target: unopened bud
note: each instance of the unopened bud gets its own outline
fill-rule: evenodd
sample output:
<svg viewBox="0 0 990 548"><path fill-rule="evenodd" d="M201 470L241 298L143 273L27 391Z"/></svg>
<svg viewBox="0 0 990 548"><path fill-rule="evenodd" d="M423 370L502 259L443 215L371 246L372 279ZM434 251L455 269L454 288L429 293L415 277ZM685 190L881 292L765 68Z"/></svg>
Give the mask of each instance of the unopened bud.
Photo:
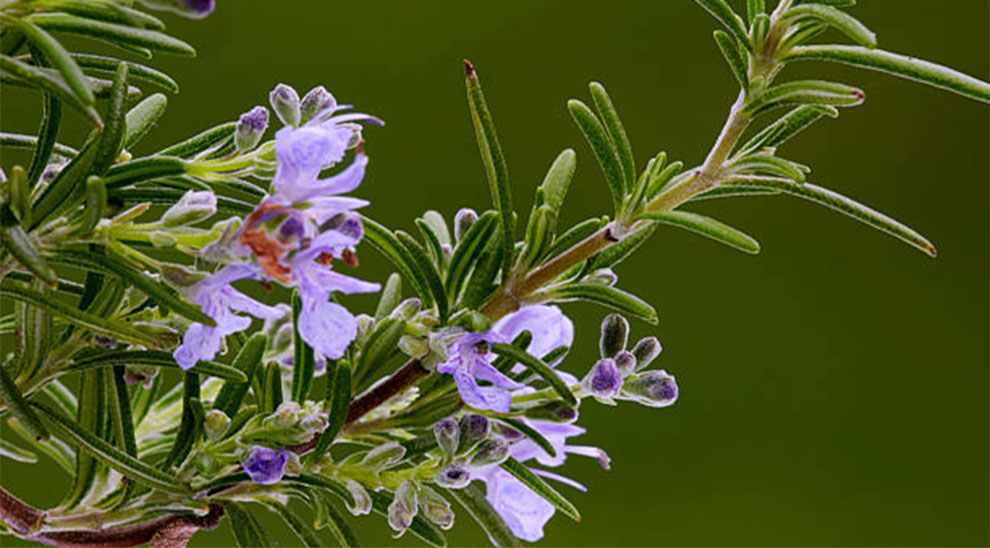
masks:
<svg viewBox="0 0 990 548"><path fill-rule="evenodd" d="M355 341L360 346L364 346L375 327L376 322L374 318L366 314L359 314L356 318L358 327Z"/></svg>
<svg viewBox="0 0 990 548"><path fill-rule="evenodd" d="M363 485L352 479L346 482L345 487L351 495L354 501L353 505L349 503L347 504L348 508L352 515L357 516L368 514L372 508L372 501L369 494Z"/></svg>
<svg viewBox="0 0 990 548"><path fill-rule="evenodd" d="M610 269L607 268L603 269L597 270L589 275L584 281L587 283L606 286L613 286L618 280L618 276Z"/></svg>
<svg viewBox="0 0 990 548"><path fill-rule="evenodd" d="M204 273L191 271L181 265L170 263L162 263L160 269L164 281L170 285L178 289L191 287L208 276Z"/></svg>
<svg viewBox="0 0 990 548"><path fill-rule="evenodd" d="M562 423L572 422L577 419L578 413L576 408L564 402L558 401L553 401L525 410L524 416L531 419Z"/></svg>
<svg viewBox="0 0 990 548"><path fill-rule="evenodd" d="M336 106L335 98L321 85L310 90L302 99L300 108L301 114L300 123L304 124L325 110Z"/></svg>
<svg viewBox="0 0 990 548"><path fill-rule="evenodd" d="M459 489L469 485L471 478L469 472L462 464L456 462L449 465L436 474L433 478L434 483L443 487L454 489Z"/></svg>
<svg viewBox="0 0 990 548"><path fill-rule="evenodd" d="M214 0L138 0L142 4L153 9L166 10L181 15L185 17L197 19L205 17L213 11L215 3Z"/></svg>
<svg viewBox="0 0 990 548"><path fill-rule="evenodd" d="M427 355L430 351L429 343L427 339L421 337L405 335L400 338L398 344L399 349L408 356L414 358L421 358Z"/></svg>
<svg viewBox="0 0 990 548"><path fill-rule="evenodd" d="M446 418L434 424L434 435L439 446L446 455L453 455L457 451L460 435L460 430L457 421L451 418Z"/></svg>
<svg viewBox="0 0 990 548"><path fill-rule="evenodd" d="M365 455L361 462L362 466L376 470L383 470L397 463L404 457L406 450L403 446L395 442L390 442L377 446Z"/></svg>
<svg viewBox="0 0 990 548"><path fill-rule="evenodd" d="M419 491L418 498L421 512L424 517L444 530L449 530L453 525L455 517L449 503L442 497L434 491L425 485L421 485Z"/></svg>
<svg viewBox="0 0 990 548"><path fill-rule="evenodd" d="M266 418L265 421L272 426L283 429L295 425L299 417L301 407L296 401L288 401L280 404L273 414Z"/></svg>
<svg viewBox="0 0 990 548"><path fill-rule="evenodd" d="M477 220L478 216L477 214L473 209L467 208L462 208L455 214L454 223L454 231L455 239L459 242L464 235Z"/></svg>
<svg viewBox="0 0 990 548"><path fill-rule="evenodd" d="M623 378L614 360L606 358L595 363L581 382L582 389L597 400L606 403L615 405L612 398L618 394L623 382Z"/></svg>
<svg viewBox="0 0 990 548"><path fill-rule="evenodd" d="M480 442L488 437L491 432L491 423L487 418L481 415L473 414L468 413L464 415L459 422L460 437L457 453L462 455L469 452Z"/></svg>
<svg viewBox="0 0 990 548"><path fill-rule="evenodd" d="M636 370L637 360L634 354L631 352L625 350L618 353L614 359L616 367L623 376L630 374Z"/></svg>
<svg viewBox="0 0 990 548"><path fill-rule="evenodd" d="M394 309L390 315L393 318L404 320L408 320L421 310L422 306L420 298L412 297L403 301Z"/></svg>
<svg viewBox="0 0 990 548"><path fill-rule="evenodd" d="M241 152L253 150L257 146L264 134L268 126L269 116L268 110L264 107L260 106L256 106L251 110L241 115L238 121L235 132L235 144L237 151Z"/></svg>
<svg viewBox="0 0 990 548"><path fill-rule="evenodd" d="M225 413L218 409L211 409L206 415L204 422L204 430L208 438L215 441L223 437L230 425L230 417Z"/></svg>
<svg viewBox="0 0 990 548"><path fill-rule="evenodd" d="M300 99L295 89L290 86L280 83L274 88L269 97L271 105L276 114L285 126L299 126L301 116L300 107Z"/></svg>
<svg viewBox="0 0 990 548"><path fill-rule="evenodd" d="M510 448L509 443L500 438L493 438L483 442L471 459L470 465L478 467L501 463L507 459L510 455Z"/></svg>
<svg viewBox="0 0 990 548"><path fill-rule="evenodd" d="M622 316L618 314L609 314L603 321L601 327L600 349L601 357L608 358L615 356L618 352L624 350L627 344L629 325L627 320Z"/></svg>
<svg viewBox="0 0 990 548"><path fill-rule="evenodd" d="M165 212L161 220L163 226L172 227L193 224L204 220L215 214L217 210L217 199L212 191L193 191L189 190L183 195L180 200Z"/></svg>
<svg viewBox="0 0 990 548"><path fill-rule="evenodd" d="M494 434L510 442L517 441L523 438L525 436L519 430L501 422L495 422L493 425L493 434Z"/></svg>
<svg viewBox="0 0 990 548"><path fill-rule="evenodd" d="M662 349L661 345L656 337L647 337L638 341L631 351L636 358L636 363L635 370L638 371L646 367L661 353Z"/></svg>
<svg viewBox="0 0 990 548"><path fill-rule="evenodd" d="M290 451L288 460L286 463L284 473L293 476L298 476L304 472L301 461L298 454Z"/></svg>
<svg viewBox="0 0 990 548"><path fill-rule="evenodd" d="M665 407L674 403L678 396L678 389L675 378L662 370L652 370L633 375L625 380L622 392L641 404L652 407Z"/></svg>
<svg viewBox="0 0 990 548"><path fill-rule="evenodd" d="M388 509L387 516L390 527L401 535L411 524L418 512L418 504L417 489L415 484L408 480L403 482L394 492L393 501L389 504Z"/></svg>

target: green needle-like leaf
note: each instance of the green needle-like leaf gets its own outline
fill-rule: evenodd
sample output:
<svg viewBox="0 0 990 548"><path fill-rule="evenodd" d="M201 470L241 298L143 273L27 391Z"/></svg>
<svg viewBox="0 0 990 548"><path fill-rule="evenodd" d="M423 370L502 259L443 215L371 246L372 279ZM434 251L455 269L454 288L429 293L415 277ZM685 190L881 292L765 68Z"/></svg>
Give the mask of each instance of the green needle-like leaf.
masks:
<svg viewBox="0 0 990 548"><path fill-rule="evenodd" d="M41 68L33 66L3 54L0 58L0 73L5 74L52 94L59 98L83 114L92 125L98 128L102 127L102 121L98 113L91 103L85 103L62 79L52 75Z"/></svg>
<svg viewBox="0 0 990 548"><path fill-rule="evenodd" d="M433 292L425 274L416 259L412 254L389 229L369 218L362 216L365 233L365 240L387 258L405 279L412 285L423 302L425 306L433 306Z"/></svg>
<svg viewBox="0 0 990 548"><path fill-rule="evenodd" d="M130 478L166 492L181 495L189 495L188 488L172 476L160 471L141 461L124 453L93 434L79 427L76 423L43 404L31 402L31 406L40 412L41 416L48 420L54 431L82 450L88 453L101 462Z"/></svg>
<svg viewBox="0 0 990 548"><path fill-rule="evenodd" d="M724 31L716 30L714 33L714 37L730 68L742 89L747 92L749 88L748 69L748 64L743 52L740 48L737 41Z"/></svg>
<svg viewBox="0 0 990 548"><path fill-rule="evenodd" d="M30 407L14 381L9 375L6 367L0 367L0 397L7 408L34 440L42 441L48 439L49 435L47 430L38 417Z"/></svg>
<svg viewBox="0 0 990 548"><path fill-rule="evenodd" d="M694 213L684 211L648 212L644 217L661 223L673 225L692 231L750 254L757 254L760 250L759 243L748 235L732 227L714 219Z"/></svg>
<svg viewBox="0 0 990 548"><path fill-rule="evenodd" d="M261 363L267 340L266 334L261 332L253 334L240 349L231 365L235 369L242 372L244 376L244 380L237 380L231 379L224 383L214 401L213 408L224 412L229 417L234 417L240 408L250 386L249 379L254 377Z"/></svg>
<svg viewBox="0 0 990 548"><path fill-rule="evenodd" d="M439 548L445 548L447 544L442 531L418 514L413 520L408 530L409 531L430 545ZM372 507L375 512L386 517L388 513L388 507L392 500L392 497L380 491L373 491L369 490L369 494L372 500Z"/></svg>
<svg viewBox="0 0 990 548"><path fill-rule="evenodd" d="M498 139L493 120L482 90L476 71L469 61L464 60L469 105L476 136L489 184L495 209L499 214L503 246L505 250L503 269L507 273L513 257L512 246L515 241L514 232L515 216L508 176L508 169Z"/></svg>
<svg viewBox="0 0 990 548"><path fill-rule="evenodd" d="M610 268L622 262L643 245L652 235L655 230L655 225L648 224L637 229L624 237L621 241L609 246L594 256L587 269L587 273L603 268Z"/></svg>
<svg viewBox="0 0 990 548"><path fill-rule="evenodd" d="M562 399L572 405L577 405L578 401L565 381L558 376L555 370L541 360L510 344L494 343L491 350L498 355L510 358L546 381Z"/></svg>
<svg viewBox="0 0 990 548"><path fill-rule="evenodd" d="M230 521L235 540L238 546L242 548L261 548L274 547L276 544L267 529L262 526L243 503L224 501L223 506Z"/></svg>
<svg viewBox="0 0 990 548"><path fill-rule="evenodd" d="M835 28L862 46L872 48L877 45L876 35L858 20L847 13L829 5L806 3L788 9L782 16L782 21L799 21L805 19L816 19L826 23Z"/></svg>
<svg viewBox="0 0 990 548"><path fill-rule="evenodd" d="M823 105L803 105L794 109L758 133L741 147L737 156L744 155L762 148L777 147L825 116L833 118L837 117L839 113L834 107Z"/></svg>
<svg viewBox="0 0 990 548"><path fill-rule="evenodd" d="M167 97L159 92L146 98L129 110L126 115L126 132L123 145L124 149L130 149L145 136L164 113L167 106Z"/></svg>
<svg viewBox="0 0 990 548"><path fill-rule="evenodd" d="M492 211L483 213L479 218L462 237L452 254L445 282L447 290L452 302L456 300L467 277L471 270L478 262L488 240L495 231L498 214Z"/></svg>
<svg viewBox="0 0 990 548"><path fill-rule="evenodd" d="M402 299L402 277L397 273L391 273L388 278L380 295L380 299L376 308L375 319L379 320L389 315L400 303Z"/></svg>
<svg viewBox="0 0 990 548"><path fill-rule="evenodd" d="M732 178L724 184L728 187L751 187L776 190L814 202L844 214L895 237L924 252L932 257L936 256L936 249L930 241L909 227L883 214L834 191L808 183L798 184L786 179L751 177Z"/></svg>
<svg viewBox="0 0 990 548"><path fill-rule="evenodd" d="M124 61L111 57L97 55L72 53L72 57L81 68L95 71L112 73L116 71L116 67L122 62L127 64L129 71L129 78L132 80L146 82L156 85L172 93L178 93L179 89L178 83L169 75L148 66L130 61Z"/></svg>
<svg viewBox="0 0 990 548"><path fill-rule="evenodd" d="M471 484L461 489L450 489L436 488L442 493L460 504L489 537L494 545L499 548L516 547L521 547L522 543L515 536L497 511L486 498L484 492L475 484Z"/></svg>
<svg viewBox="0 0 990 548"><path fill-rule="evenodd" d="M26 19L16 19L12 19L24 35L39 52L44 56L44 60L58 71L68 86L83 105L93 105L96 100L80 67L63 46L49 34Z"/></svg>
<svg viewBox="0 0 990 548"><path fill-rule="evenodd" d="M293 532L302 542L302 544L308 548L321 548L324 544L309 524L305 522L300 518L285 505L277 503L267 503L266 506L272 511L280 516Z"/></svg>
<svg viewBox="0 0 990 548"><path fill-rule="evenodd" d="M196 52L189 44L160 32L89 19L62 13L40 13L28 16L25 19L44 29L86 36L128 46L133 46L185 56L195 56Z"/></svg>
<svg viewBox="0 0 990 548"><path fill-rule="evenodd" d="M110 367L120 365L159 367L174 369L180 369L170 353L156 350L114 350L76 359L66 371L82 371L94 368ZM235 360L235 365L228 365L217 362L201 360L188 371L232 381L238 383L246 383L249 379L247 375L238 365Z"/></svg>
<svg viewBox="0 0 990 548"><path fill-rule="evenodd" d="M831 61L888 73L951 91L986 103L990 102L990 84L981 80L941 65L920 59L885 51L855 46L833 45L797 46L787 53L784 61L807 60L816 60Z"/></svg>
<svg viewBox="0 0 990 548"><path fill-rule="evenodd" d="M7 204L0 197L0 238L3 249L7 250L21 265L48 285L56 288L58 281L57 273L48 264L36 246L32 239L21 226Z"/></svg>
<svg viewBox="0 0 990 548"><path fill-rule="evenodd" d="M415 238L401 230L394 234L416 264L423 277L432 297L432 301L437 305L438 318L442 321L446 319L448 311L448 302L444 286L439 273L434 265L430 260L426 252Z"/></svg>
<svg viewBox="0 0 990 548"><path fill-rule="evenodd" d="M291 298L293 329L293 367L290 394L291 399L301 404L307 399L315 371L315 358L313 348L303 340L299 327L299 317L302 311L302 302L297 290L294 290Z"/></svg>
<svg viewBox="0 0 990 548"><path fill-rule="evenodd" d="M537 430L524 421L505 417L495 419L508 425L517 430L532 441L552 457L557 457L557 452L552 443L548 440Z"/></svg>
<svg viewBox="0 0 990 548"><path fill-rule="evenodd" d="M228 122L208 129L190 138L165 148L155 154L157 155L187 158L201 153L225 141L232 139L237 126L237 122Z"/></svg>
<svg viewBox="0 0 990 548"><path fill-rule="evenodd" d="M367 381L376 377L380 369L396 351L398 342L405 329L405 321L397 318L388 317L381 320L370 334L362 349L360 357L356 363L355 374L358 386L362 385Z"/></svg>
<svg viewBox="0 0 990 548"><path fill-rule="evenodd" d="M617 111L611 99L607 93L603 85L597 82L592 82L589 86L593 101L610 139L613 144L619 158L624 177L624 193L630 193L635 183L636 171L634 157L629 140Z"/></svg>
<svg viewBox="0 0 990 548"><path fill-rule="evenodd" d="M625 190L624 173L618 153L605 128L589 107L579 100L573 99L568 102L569 111L591 147L601 167L611 194L613 205L613 210L617 215L620 211L625 197Z"/></svg>
<svg viewBox="0 0 990 548"><path fill-rule="evenodd" d="M4 132L0 132L0 146L6 147L34 149L44 145L39 145L39 140L36 136ZM66 145L56 142L52 146L52 152L57 155L67 158L71 158L77 155L78 151ZM47 130L39 133L47 134L51 130Z"/></svg>
<svg viewBox="0 0 990 548"><path fill-rule="evenodd" d="M632 294L614 287L588 283L575 283L556 288L548 295L556 302L583 301L593 302L619 311L626 314L638 317L652 324L658 323L658 318L655 309L647 302Z"/></svg>
<svg viewBox="0 0 990 548"><path fill-rule="evenodd" d="M746 104L746 109L752 112L754 116L781 106L809 104L849 107L861 104L865 98L865 94L862 90L842 84L832 82L816 80L804 80L784 83L773 87L753 98Z"/></svg>
<svg viewBox="0 0 990 548"><path fill-rule="evenodd" d="M743 44L748 44L748 34L744 23L741 17L735 13L725 0L695 0L698 4L711 14L716 19Z"/></svg>
<svg viewBox="0 0 990 548"><path fill-rule="evenodd" d="M328 360L326 373L327 385L326 391L327 395L324 409L328 414L328 424L321 434L319 441L312 454L311 459L316 459L327 451L345 424L350 407L352 379L350 363L346 360Z"/></svg>
<svg viewBox="0 0 990 548"><path fill-rule="evenodd" d="M501 468L512 475L521 482L549 502L563 513L575 521L580 521L581 517L576 507L538 476L521 463L510 457L501 464Z"/></svg>

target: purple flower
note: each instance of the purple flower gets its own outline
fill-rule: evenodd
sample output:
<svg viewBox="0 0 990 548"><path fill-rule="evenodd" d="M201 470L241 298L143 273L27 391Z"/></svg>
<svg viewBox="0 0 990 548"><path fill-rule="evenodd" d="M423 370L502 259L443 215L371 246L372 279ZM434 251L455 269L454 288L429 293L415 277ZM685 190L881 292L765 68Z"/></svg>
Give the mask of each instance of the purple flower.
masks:
<svg viewBox="0 0 990 548"><path fill-rule="evenodd" d="M192 324L185 333L182 344L174 351L173 356L177 363L184 369L192 368L199 360L210 360L219 352L222 340L225 336L247 329L252 322L249 317L233 313L237 311L244 312L262 319L281 317L282 313L278 308L262 304L235 290L230 284L236 280L260 277L261 272L260 267L249 263L236 263L225 267L194 285L188 291L190 299L201 307L202 312L214 319L217 325L213 327L198 323Z"/></svg>
<svg viewBox="0 0 990 548"><path fill-rule="evenodd" d="M301 336L317 353L332 359L340 358L357 333L357 320L347 309L340 305L329 301L330 294L335 291L348 294L378 292L381 285L363 281L332 271L329 264L323 263L322 258L339 256L347 248L355 244L362 234L360 230L349 232L345 230L328 230L312 241L308 248L295 254L292 260L293 277L298 288L302 306L298 323Z"/></svg>
<svg viewBox="0 0 990 548"><path fill-rule="evenodd" d="M253 445L249 456L242 465L243 470L249 475L253 482L265 485L274 484L281 480L285 472L285 467L291 456L286 449L271 449L263 446Z"/></svg>
<svg viewBox="0 0 990 548"><path fill-rule="evenodd" d="M619 392L623 384L623 378L615 360L608 358L597 361L592 367L582 381L581 386L583 390L601 402L614 405L613 399Z"/></svg>
<svg viewBox="0 0 990 548"><path fill-rule="evenodd" d="M527 352L539 357L560 346L569 346L573 340L573 324L556 306L533 305L525 307L503 318L493 326L491 331L484 333L465 333L448 345L446 361L438 366L437 372L452 374L462 399L468 405L478 409L486 409L504 413L509 411L512 397L510 391L524 388L522 384L516 382L500 372L491 365L492 356L489 350L491 344L510 340L523 331L528 331L534 336ZM478 380L487 381L490 385L480 386Z"/></svg>

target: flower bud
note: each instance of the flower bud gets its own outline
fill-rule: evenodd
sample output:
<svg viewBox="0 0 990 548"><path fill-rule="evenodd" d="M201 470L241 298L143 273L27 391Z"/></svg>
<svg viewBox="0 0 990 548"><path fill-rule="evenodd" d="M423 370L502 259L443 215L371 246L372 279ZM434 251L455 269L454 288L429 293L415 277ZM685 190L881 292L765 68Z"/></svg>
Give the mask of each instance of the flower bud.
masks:
<svg viewBox="0 0 990 548"><path fill-rule="evenodd" d="M287 322L277 328L271 342L271 349L277 353L289 350L290 347L293 342L294 332L294 326L290 323Z"/></svg>
<svg viewBox="0 0 990 548"><path fill-rule="evenodd" d="M581 382L582 389L597 400L601 402L614 405L612 398L618 394L623 383L623 379L615 360L606 358L595 363Z"/></svg>
<svg viewBox="0 0 990 548"><path fill-rule="evenodd" d="M457 421L452 418L446 418L434 424L434 434L438 444L445 454L450 455L455 454L458 446L460 435L460 430Z"/></svg>
<svg viewBox="0 0 990 548"><path fill-rule="evenodd" d="M360 346L364 346L375 327L376 322L374 318L366 314L359 314L356 318L358 328L357 329L357 334L355 338L356 343Z"/></svg>
<svg viewBox="0 0 990 548"><path fill-rule="evenodd" d="M627 343L629 327L628 321L622 316L618 314L609 314L603 321L601 327L600 349L601 357L608 358L615 356L618 352L625 349Z"/></svg>
<svg viewBox="0 0 990 548"><path fill-rule="evenodd" d="M523 438L525 436L519 430L501 422L495 422L493 425L493 433L505 440L511 442L517 441Z"/></svg>
<svg viewBox="0 0 990 548"><path fill-rule="evenodd" d="M372 506L372 501L369 494L363 485L352 479L346 481L345 487L354 499L354 504L347 504L349 511L355 516L364 515L370 513Z"/></svg>
<svg viewBox="0 0 990 548"><path fill-rule="evenodd" d="M619 372L624 376L630 374L636 370L637 362L635 355L631 352L623 350L617 354L614 360Z"/></svg>
<svg viewBox="0 0 990 548"><path fill-rule="evenodd" d="M478 217L477 213L473 209L467 208L462 208L455 214L454 223L454 230L455 240L460 241L474 223L477 221Z"/></svg>
<svg viewBox="0 0 990 548"><path fill-rule="evenodd" d="M285 474L292 476L297 476L303 473L303 469L301 461L298 454L290 451L290 455L284 469Z"/></svg>
<svg viewBox="0 0 990 548"><path fill-rule="evenodd" d="M408 320L421 310L422 306L420 298L412 297L403 301L394 309L390 315L393 318L404 320Z"/></svg>
<svg viewBox="0 0 990 548"><path fill-rule="evenodd" d="M636 359L635 371L638 371L646 367L661 353L662 349L661 345L656 337L647 337L638 341L631 351Z"/></svg>
<svg viewBox="0 0 990 548"><path fill-rule="evenodd" d="M288 401L280 404L273 414L266 418L265 422L276 428L287 428L296 424L302 407L296 401Z"/></svg>
<svg viewBox="0 0 990 548"><path fill-rule="evenodd" d="M544 421L570 423L577 419L578 413L576 408L562 401L553 401L525 410L524 416L531 419Z"/></svg>
<svg viewBox="0 0 990 548"><path fill-rule="evenodd" d="M586 283L607 286L613 286L618 280L618 276L609 268L597 270L589 275L585 280Z"/></svg>
<svg viewBox="0 0 990 548"><path fill-rule="evenodd" d="M493 438L483 442L470 461L470 466L480 467L494 464L498 464L506 460L510 455L510 444L501 438Z"/></svg>
<svg viewBox="0 0 990 548"><path fill-rule="evenodd" d="M469 472L462 464L456 462L449 465L436 474L433 478L434 482L442 487L454 489L459 489L469 485L471 478Z"/></svg>
<svg viewBox="0 0 990 548"><path fill-rule="evenodd" d="M304 124L325 110L336 106L336 101L332 94L326 90L323 86L319 86L310 90L302 99L300 108L301 114L300 123Z"/></svg>
<svg viewBox="0 0 990 548"><path fill-rule="evenodd" d="M417 489L415 484L408 480L401 483L394 493L393 500L388 507L387 517L390 527L401 535L411 524L418 512L418 504Z"/></svg>
<svg viewBox="0 0 990 548"><path fill-rule="evenodd" d="M283 478L285 466L289 459L289 452L283 448L278 450L256 445L252 447L249 457L242 464L243 469L255 483L266 485L277 483Z"/></svg>
<svg viewBox="0 0 990 548"><path fill-rule="evenodd" d="M464 415L459 422L460 437L458 447L457 454L463 455L469 452L480 442L488 437L491 432L491 423L487 418L481 415L473 414L468 413Z"/></svg>
<svg viewBox="0 0 990 548"><path fill-rule="evenodd" d="M217 199L212 191L194 191L190 190L183 195L180 200L165 212L161 220L163 226L172 227L193 224L204 220L215 214L217 210Z"/></svg>
<svg viewBox="0 0 990 548"><path fill-rule="evenodd" d="M421 358L427 355L430 351L429 343L426 338L407 335L400 337L398 344L399 349L408 356L414 358Z"/></svg>
<svg viewBox="0 0 990 548"><path fill-rule="evenodd" d="M277 115L284 125L294 127L299 125L301 116L300 107L300 99L295 89L290 86L279 83L270 94L270 104Z"/></svg>
<svg viewBox="0 0 990 548"><path fill-rule="evenodd" d="M421 484L418 498L421 512L426 519L435 524L444 530L448 530L453 526L454 520L454 514L450 507L449 502L427 486Z"/></svg>
<svg viewBox="0 0 990 548"><path fill-rule="evenodd" d="M140 3L150 8L170 11L186 17L195 19L204 18L212 12L215 4L214 0L139 0Z"/></svg>
<svg viewBox="0 0 990 548"><path fill-rule="evenodd" d="M268 110L264 107L260 106L256 106L251 110L241 115L238 121L235 132L235 142L236 150L240 152L253 150L257 146L264 134L268 126L269 116Z"/></svg>
<svg viewBox="0 0 990 548"><path fill-rule="evenodd" d="M221 438L228 430L231 421L229 415L218 409L211 409L206 415L204 422L204 431L209 439L215 441Z"/></svg>
<svg viewBox="0 0 990 548"><path fill-rule="evenodd" d="M164 281L173 287L179 289L190 287L206 278L207 274L200 272L191 271L181 265L170 263L162 263L160 269Z"/></svg>
<svg viewBox="0 0 990 548"><path fill-rule="evenodd" d="M376 470L376 471L385 469L397 463L404 457L406 450L403 446L395 442L389 442L378 446L367 453L361 462L362 466Z"/></svg>
<svg viewBox="0 0 990 548"><path fill-rule="evenodd" d="M678 399L678 389L675 378L662 370L651 370L638 374L632 375L625 380L622 392L638 403L652 407L663 407L671 405Z"/></svg>

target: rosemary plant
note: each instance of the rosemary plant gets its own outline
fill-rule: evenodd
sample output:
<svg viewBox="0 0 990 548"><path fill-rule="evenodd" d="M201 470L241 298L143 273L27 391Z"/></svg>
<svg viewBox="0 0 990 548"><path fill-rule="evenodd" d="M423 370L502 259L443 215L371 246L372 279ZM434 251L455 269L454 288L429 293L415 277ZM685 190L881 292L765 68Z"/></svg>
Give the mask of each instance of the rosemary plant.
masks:
<svg viewBox="0 0 990 548"><path fill-rule="evenodd" d="M3 457L28 462L49 458L67 473L65 496L55 508L37 509L0 487L1 532L44 544L72 546L184 546L196 532L228 522L242 547L273 543L256 516L276 512L307 546L322 546L324 529L341 545L356 546L351 517L380 513L397 536L409 532L429 545L442 546L456 516L476 523L498 547L539 540L551 515L580 516L558 485L582 486L549 470L571 454L590 456L609 466L604 450L573 444L581 401L628 402L659 408L674 404L679 390L673 375L652 367L662 348L652 335L630 342L628 317L655 324L658 315L648 302L617 287L614 269L664 224L693 231L749 254L760 250L753 236L689 209L698 200L788 194L831 208L934 256L936 248L918 232L864 205L805 179L809 168L778 154L781 146L811 125L864 101L863 90L824 80L778 81L783 69L798 61L831 61L889 73L990 103L990 84L941 66L877 48L875 35L844 10L853 0L782 0L769 12L761 0L748 0L745 20L723 0L696 0L723 26L713 36L740 88L721 131L702 165L688 167L660 152L638 163L616 108L602 84L590 84L590 103L572 99L566 106L597 160L611 195L611 210L567 228L558 222L575 168L575 150L563 150L550 166L527 216L515 211L506 160L476 70L465 60L467 101L493 203L489 211L460 210L451 218L430 210L415 220L418 235L392 229L357 212L367 202L345 195L359 187L368 161L363 133L379 119L349 110L321 86L301 96L287 84L272 90L269 108L261 107L144 157L130 152L162 115L178 84L167 74L133 60L69 51L60 38L75 35L110 43L127 58L195 54L144 7L203 17L213 8L206 0L4 0L0 6L0 74L4 85L37 89L43 107L37 135L2 133L0 145L31 150L30 165L6 167L0 198L0 292L10 313L0 318L4 341L0 382ZM600 324L600 357L568 356L575 328L557 304L588 300L614 310ZM396 270L382 285L342 275L340 266L354 268L361 243L384 255ZM376 310L354 313L335 301L338 293L381 292ZM66 117L81 117L93 128L83 143L62 143L58 131ZM829 27L845 35L853 45L813 43ZM313 511L299 516L287 504L296 498ZM288 288L285 293L251 291L259 286ZM78 376L78 392L63 382ZM270 122L281 127L265 141Z"/></svg>

